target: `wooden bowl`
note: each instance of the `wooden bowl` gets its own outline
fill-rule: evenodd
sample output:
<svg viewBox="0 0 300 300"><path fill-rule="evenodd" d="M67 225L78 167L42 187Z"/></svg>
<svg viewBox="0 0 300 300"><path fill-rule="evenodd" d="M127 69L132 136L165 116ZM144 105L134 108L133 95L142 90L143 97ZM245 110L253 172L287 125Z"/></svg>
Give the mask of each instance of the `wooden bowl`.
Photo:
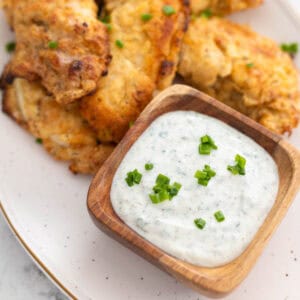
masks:
<svg viewBox="0 0 300 300"><path fill-rule="evenodd" d="M192 88L181 85L174 85L157 96L146 108L113 153L98 172L91 184L88 197L88 206L91 216L100 229L110 236L182 282L204 294L216 297L229 293L244 279L258 258L270 237L286 213L300 185L300 155L298 151L281 137L274 134L250 119L216 100ZM209 268L196 266L175 258L163 251L140 236L126 225L115 213L112 207L110 199L110 191L113 178L118 167L127 152L144 131L156 118L165 113L177 110L193 110L216 118L232 126L253 139L270 153L278 166L280 178L280 186L276 201L265 221L246 250L235 260L223 266L215 268Z"/></svg>

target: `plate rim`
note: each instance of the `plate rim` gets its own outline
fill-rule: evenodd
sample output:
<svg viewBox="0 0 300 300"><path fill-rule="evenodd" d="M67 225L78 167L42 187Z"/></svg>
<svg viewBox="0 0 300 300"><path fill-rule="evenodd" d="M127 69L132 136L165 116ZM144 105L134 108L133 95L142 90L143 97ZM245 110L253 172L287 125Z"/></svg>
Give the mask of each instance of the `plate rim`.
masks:
<svg viewBox="0 0 300 300"><path fill-rule="evenodd" d="M79 299L70 290L70 289L65 286L44 263L38 256L30 247L27 242L23 239L21 234L17 230L9 216L6 209L5 209L0 198L0 211L9 228L14 235L16 239L28 255L32 260L55 285L58 288L68 297L71 299ZM292 22L300 26L300 6L299 11L295 12L291 3L284 0L275 0L285 11L291 18ZM0 9L2 9L1 4Z"/></svg>
<svg viewBox="0 0 300 300"><path fill-rule="evenodd" d="M78 299L54 274L43 262L34 252L30 247L25 241L20 234L9 217L7 212L2 204L2 202L0 199L0 213L1 213L9 228L14 235L16 239L34 263L36 263L38 266L44 273L54 284L57 287L67 296L72 299Z"/></svg>

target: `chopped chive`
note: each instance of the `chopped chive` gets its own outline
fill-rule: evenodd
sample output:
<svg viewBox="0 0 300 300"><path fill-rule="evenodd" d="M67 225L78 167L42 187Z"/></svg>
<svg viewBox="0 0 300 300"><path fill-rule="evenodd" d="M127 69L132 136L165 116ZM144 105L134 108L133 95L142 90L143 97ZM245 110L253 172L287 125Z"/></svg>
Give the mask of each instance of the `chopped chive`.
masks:
<svg viewBox="0 0 300 300"><path fill-rule="evenodd" d="M297 43L293 43L287 44L283 43L285 44L281 44L281 47L282 51L289 53L290 55L294 55L298 53L299 47Z"/></svg>
<svg viewBox="0 0 300 300"><path fill-rule="evenodd" d="M145 170L149 171L153 169L154 167L155 166L151 163L147 163L146 165L145 163Z"/></svg>
<svg viewBox="0 0 300 300"><path fill-rule="evenodd" d="M107 15L103 17L100 17L99 15L98 19L107 27L108 31L111 31L112 29L112 25L110 23L110 17L111 16Z"/></svg>
<svg viewBox="0 0 300 300"><path fill-rule="evenodd" d="M14 51L16 47L16 43L12 41L13 42L8 42L5 47L7 52L10 53Z"/></svg>
<svg viewBox="0 0 300 300"><path fill-rule="evenodd" d="M104 23L104 24L109 32L112 30L112 25L108 23Z"/></svg>
<svg viewBox="0 0 300 300"><path fill-rule="evenodd" d="M194 223L196 226L197 227L202 230L202 228L203 230L206 224L206 221L204 219L200 218L198 219L196 219L195 218Z"/></svg>
<svg viewBox="0 0 300 300"><path fill-rule="evenodd" d="M144 13L146 14L142 14L141 17L142 21L146 21L144 22L151 20L153 18L152 14L148 13Z"/></svg>
<svg viewBox="0 0 300 300"><path fill-rule="evenodd" d="M130 128L134 125L134 121L130 121L129 124L129 128Z"/></svg>
<svg viewBox="0 0 300 300"><path fill-rule="evenodd" d="M169 5L164 5L163 8L163 12L166 16L170 16L176 13L175 8L174 10L173 6Z"/></svg>
<svg viewBox="0 0 300 300"><path fill-rule="evenodd" d="M40 138L36 138L36 140L35 140L37 144L43 144L43 140Z"/></svg>
<svg viewBox="0 0 300 300"><path fill-rule="evenodd" d="M218 211L216 212L215 212L214 216L218 223L219 222L223 222L225 219L225 217L222 211Z"/></svg>
<svg viewBox="0 0 300 300"><path fill-rule="evenodd" d="M109 15L104 15L106 16L99 16L98 18L101 22L106 24L110 23L111 20Z"/></svg>
<svg viewBox="0 0 300 300"><path fill-rule="evenodd" d="M129 187L131 187L135 184L139 184L140 183L142 178L142 174L138 172L138 170L136 169L132 171L127 173L127 176L125 180L127 183Z"/></svg>
<svg viewBox="0 0 300 300"><path fill-rule="evenodd" d="M181 184L176 182L171 185L170 182L170 178L162 174L159 174L156 179L156 184L153 188L153 194L149 194L150 200L151 198L152 203L157 204L163 202L167 200L172 200L173 197L177 196L182 186Z"/></svg>
<svg viewBox="0 0 300 300"><path fill-rule="evenodd" d="M217 150L218 148L215 143L213 139L210 136L206 135L200 138L199 153L199 154L203 155L207 155L211 154L212 149L213 150Z"/></svg>
<svg viewBox="0 0 300 300"><path fill-rule="evenodd" d="M170 178L162 174L160 174L157 176L156 183L156 184L160 186L167 185L170 183Z"/></svg>
<svg viewBox="0 0 300 300"><path fill-rule="evenodd" d="M121 49L124 48L124 43L120 40L116 40L115 43L116 46Z"/></svg>
<svg viewBox="0 0 300 300"><path fill-rule="evenodd" d="M209 165L205 165L204 169L202 171L198 170L196 172L194 176L197 180L199 185L206 186L207 186L211 178L215 177L216 173L214 170L213 171Z"/></svg>
<svg viewBox="0 0 300 300"><path fill-rule="evenodd" d="M207 10L202 11L200 15L201 17L209 19L211 16L212 18L212 11L209 9L205 9Z"/></svg>
<svg viewBox="0 0 300 300"><path fill-rule="evenodd" d="M247 63L246 66L247 68L251 68L254 67L254 63Z"/></svg>
<svg viewBox="0 0 300 300"><path fill-rule="evenodd" d="M51 49L57 49L58 47L58 42L56 41L51 41L48 43L48 47Z"/></svg>
<svg viewBox="0 0 300 300"><path fill-rule="evenodd" d="M174 184L168 187L168 191L171 198L172 199L175 195L176 197L178 193L182 186L180 183L175 182Z"/></svg>
<svg viewBox="0 0 300 300"><path fill-rule="evenodd" d="M246 159L240 155L238 153L235 157L235 159L236 165L232 166L229 165L227 168L227 170L231 172L234 175L245 175L246 173L245 169L246 165Z"/></svg>

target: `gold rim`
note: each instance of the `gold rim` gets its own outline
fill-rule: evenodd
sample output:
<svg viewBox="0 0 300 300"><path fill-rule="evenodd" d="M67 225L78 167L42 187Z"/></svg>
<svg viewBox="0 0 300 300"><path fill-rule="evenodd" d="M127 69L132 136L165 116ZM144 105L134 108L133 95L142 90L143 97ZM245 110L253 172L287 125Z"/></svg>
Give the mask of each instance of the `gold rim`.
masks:
<svg viewBox="0 0 300 300"><path fill-rule="evenodd" d="M0 200L0 210L2 211L3 215L7 222L10 228L14 233L19 241L26 250L30 255L35 262L36 262L58 287L70 297L73 299L77 299L57 278L45 265L35 254L26 243L16 229L9 218Z"/></svg>

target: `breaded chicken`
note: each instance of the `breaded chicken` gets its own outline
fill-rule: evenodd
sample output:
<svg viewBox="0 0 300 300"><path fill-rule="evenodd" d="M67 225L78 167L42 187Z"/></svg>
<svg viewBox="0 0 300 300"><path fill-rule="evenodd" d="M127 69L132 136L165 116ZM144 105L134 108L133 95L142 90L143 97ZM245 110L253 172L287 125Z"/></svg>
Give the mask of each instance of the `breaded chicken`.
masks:
<svg viewBox="0 0 300 300"><path fill-rule="evenodd" d="M110 35L112 59L108 72L108 76L102 80L97 91L93 94L84 98L81 102L81 111L83 116L98 133L100 141L111 141L118 142L129 128L129 124L136 119L145 106L150 102L155 91L164 89L170 85L175 75L182 38L187 24L187 6L184 0L135 0L113 1L106 1L107 8L110 13L111 27ZM171 13L167 13L168 9Z"/></svg>
<svg viewBox="0 0 300 300"><path fill-rule="evenodd" d="M46 90L38 83L16 78L12 85L7 86L4 93L3 104L3 110L22 126L28 130L31 134L42 141L43 145L48 152L57 159L70 162L70 170L75 173L95 173L109 155L114 149L113 145L99 144L97 137L93 131L81 117L76 103L61 107L51 96L47 95Z"/></svg>
<svg viewBox="0 0 300 300"><path fill-rule="evenodd" d="M110 60L108 34L106 26L97 19L97 7L93 0L4 0L4 6L10 22L16 34L17 47L11 63L6 67L2 81L11 82L14 77L21 77L31 81L40 80L49 92L54 95L57 102L65 104L69 103L88 94L96 89L100 80L107 72L107 66Z"/></svg>
<svg viewBox="0 0 300 300"><path fill-rule="evenodd" d="M275 42L254 32L246 26L238 25L226 20L217 18L199 18L191 23L188 31L184 38L179 67L179 72L186 82L203 91L255 120L276 133L290 132L298 124L299 112L299 100L298 73L289 55L283 52Z"/></svg>
<svg viewBox="0 0 300 300"><path fill-rule="evenodd" d="M217 15L224 15L229 14L233 12L239 11L258 6L262 4L263 0L190 0L191 10L193 14L198 14L206 10L209 10L212 14Z"/></svg>

